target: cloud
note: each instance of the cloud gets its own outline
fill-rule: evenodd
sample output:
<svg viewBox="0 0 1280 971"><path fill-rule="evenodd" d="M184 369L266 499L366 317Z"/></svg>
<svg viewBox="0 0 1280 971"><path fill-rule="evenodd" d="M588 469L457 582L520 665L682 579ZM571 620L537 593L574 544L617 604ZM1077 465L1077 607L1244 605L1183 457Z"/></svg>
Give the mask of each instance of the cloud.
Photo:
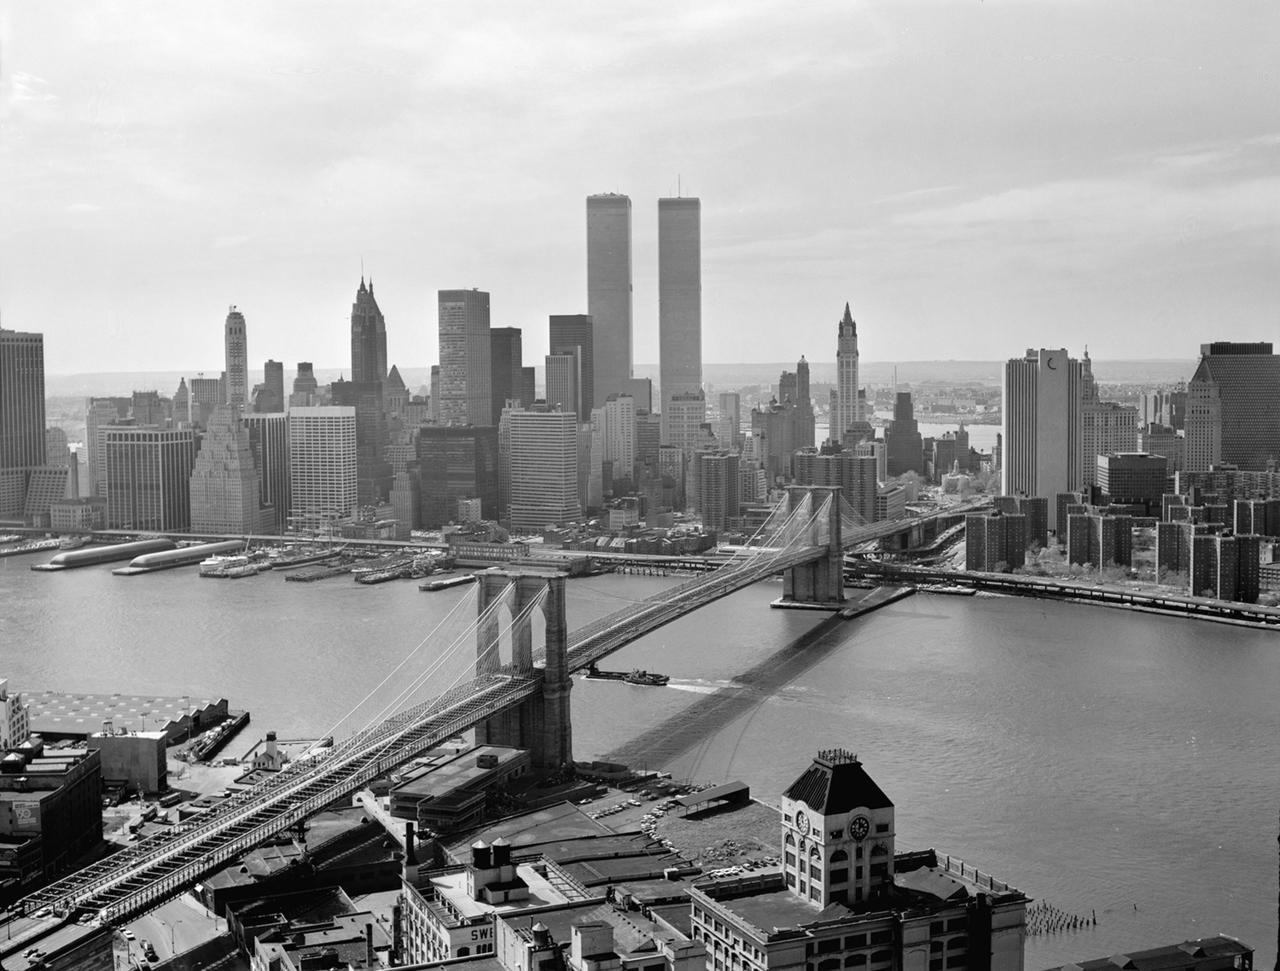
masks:
<svg viewBox="0 0 1280 971"><path fill-rule="evenodd" d="M49 90L50 86L48 81L38 76L22 72L14 72L10 77L10 98L15 102L24 103L44 103L57 101L59 96Z"/></svg>

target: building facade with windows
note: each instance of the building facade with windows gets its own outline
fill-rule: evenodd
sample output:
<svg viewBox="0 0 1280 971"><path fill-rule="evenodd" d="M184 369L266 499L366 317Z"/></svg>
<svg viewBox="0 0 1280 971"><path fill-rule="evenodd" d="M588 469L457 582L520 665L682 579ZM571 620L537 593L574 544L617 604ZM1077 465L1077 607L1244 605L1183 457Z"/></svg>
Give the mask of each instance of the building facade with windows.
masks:
<svg viewBox="0 0 1280 971"><path fill-rule="evenodd" d="M335 522L352 517L358 505L358 486L356 432L356 408L347 406L293 407L288 414L288 434L291 507L290 520L292 528L311 531L331 528Z"/></svg>
<svg viewBox="0 0 1280 971"><path fill-rule="evenodd" d="M782 871L698 884L690 891L693 938L707 947L706 971L988 971L1023 971L1027 897L1018 890L958 860L932 850L912 853L896 853L894 805L851 753L837 750L820 753L809 767L782 795Z"/></svg>

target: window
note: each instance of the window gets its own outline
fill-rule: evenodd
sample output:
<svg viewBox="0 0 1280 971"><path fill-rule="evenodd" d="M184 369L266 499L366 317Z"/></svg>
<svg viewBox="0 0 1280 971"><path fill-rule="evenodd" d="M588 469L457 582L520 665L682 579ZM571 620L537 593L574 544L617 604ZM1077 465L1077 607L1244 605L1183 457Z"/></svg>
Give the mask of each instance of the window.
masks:
<svg viewBox="0 0 1280 971"><path fill-rule="evenodd" d="M810 878L814 880L821 879L822 875L822 869L815 864L810 866L809 872Z"/></svg>
<svg viewBox="0 0 1280 971"><path fill-rule="evenodd" d="M947 949L952 950L965 949L967 945L966 937L954 937L947 942Z"/></svg>
<svg viewBox="0 0 1280 971"><path fill-rule="evenodd" d="M469 956L471 950L466 946L458 947L457 956L461 957L465 956Z"/></svg>
<svg viewBox="0 0 1280 971"><path fill-rule="evenodd" d="M846 883L848 880L848 868L839 868L830 871L830 882L833 884Z"/></svg>
<svg viewBox="0 0 1280 971"><path fill-rule="evenodd" d="M844 962L844 967L860 967L867 965L867 958L865 954L857 953L847 957Z"/></svg>
<svg viewBox="0 0 1280 971"><path fill-rule="evenodd" d="M787 824L793 824L793 816L790 814L784 814L784 822Z"/></svg>
<svg viewBox="0 0 1280 971"><path fill-rule="evenodd" d="M845 949L849 950L856 948L861 948L867 945L867 934L856 934L845 938ZM865 956L863 962L865 964Z"/></svg>
<svg viewBox="0 0 1280 971"><path fill-rule="evenodd" d="M795 837L792 833L788 832L785 837L784 841L785 845L794 846L796 843Z"/></svg>
<svg viewBox="0 0 1280 971"><path fill-rule="evenodd" d="M796 878L794 874L790 872L787 872L785 877L787 886L793 888L796 886Z"/></svg>
<svg viewBox="0 0 1280 971"><path fill-rule="evenodd" d="M929 971L943 971L944 962L942 958L937 958L935 959L931 959L929 963Z"/></svg>
<svg viewBox="0 0 1280 971"><path fill-rule="evenodd" d="M829 953L841 950L841 943L839 938L827 938L818 942L817 947L818 953Z"/></svg>
<svg viewBox="0 0 1280 971"><path fill-rule="evenodd" d="M934 939L936 940L931 941L930 948L931 953L941 953L944 949L944 945L942 941ZM939 926L942 922L937 922ZM931 934L932 932L932 924L931 926Z"/></svg>
<svg viewBox="0 0 1280 971"><path fill-rule="evenodd" d="M888 878L888 867L887 863L876 863L871 865L870 870L870 875L873 880L877 879L884 880Z"/></svg>
<svg viewBox="0 0 1280 971"><path fill-rule="evenodd" d="M842 849L838 849L830 856L830 863L844 862L848 860L848 855L846 851Z"/></svg>
<svg viewBox="0 0 1280 971"><path fill-rule="evenodd" d="M820 901L820 888L815 885L810 887L809 895L812 900L816 901Z"/></svg>
<svg viewBox="0 0 1280 971"><path fill-rule="evenodd" d="M796 867L796 857L794 853L787 852L785 855L785 862L788 867Z"/></svg>
<svg viewBox="0 0 1280 971"><path fill-rule="evenodd" d="M800 873L803 874L807 872L807 868L806 864L803 860L799 862L798 868Z"/></svg>
<svg viewBox="0 0 1280 971"><path fill-rule="evenodd" d="M947 931L963 931L966 927L966 917L951 918L947 923Z"/></svg>
<svg viewBox="0 0 1280 971"><path fill-rule="evenodd" d="M855 878L858 880L862 880L864 873L864 868L861 866L857 866L855 869Z"/></svg>
<svg viewBox="0 0 1280 971"><path fill-rule="evenodd" d="M890 949L884 949L873 952L870 957L871 964L887 963L891 963L893 959L893 951ZM876 935L873 934L873 940Z"/></svg>
<svg viewBox="0 0 1280 971"><path fill-rule="evenodd" d="M887 833L890 827L888 823L877 823L875 827L875 832L878 834L883 833Z"/></svg>
<svg viewBox="0 0 1280 971"><path fill-rule="evenodd" d="M809 855L811 859L819 859L821 855L820 849L817 845L813 845L809 851Z"/></svg>
<svg viewBox="0 0 1280 971"><path fill-rule="evenodd" d="M956 953L948 956L946 960L946 969L964 968L967 964L967 953Z"/></svg>
<svg viewBox="0 0 1280 971"><path fill-rule="evenodd" d="M864 850L863 846L858 845L855 851L855 858L861 860L864 856Z"/></svg>
<svg viewBox="0 0 1280 971"><path fill-rule="evenodd" d="M870 936L870 943L873 945L891 943L893 939L893 932L890 930L874 931ZM878 955L873 955L871 960L876 960Z"/></svg>
<svg viewBox="0 0 1280 971"><path fill-rule="evenodd" d="M801 895L807 895L808 891L808 885L805 881L801 881L798 888Z"/></svg>
<svg viewBox="0 0 1280 971"><path fill-rule="evenodd" d="M841 964L840 960L835 958L823 960L817 964L817 971L835 971L840 968Z"/></svg>

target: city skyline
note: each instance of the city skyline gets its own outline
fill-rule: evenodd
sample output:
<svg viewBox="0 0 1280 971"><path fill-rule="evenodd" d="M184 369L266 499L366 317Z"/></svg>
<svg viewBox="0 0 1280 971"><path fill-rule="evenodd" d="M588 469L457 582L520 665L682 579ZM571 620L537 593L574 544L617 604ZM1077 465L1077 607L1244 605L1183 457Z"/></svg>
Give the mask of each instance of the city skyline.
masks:
<svg viewBox="0 0 1280 971"><path fill-rule="evenodd" d="M560 7L538 21L502 7L475 14L387 7L376 11L221 8L201 12L198 32L168 7L131 19L94 7L57 18L35 6L6 13L0 99L6 107L0 175L13 192L0 238L0 307L6 328L46 333L50 372L177 368L219 361L218 311L235 302L253 324L255 359L343 361L348 334L345 309L363 257L393 324L387 358L406 368L434 364L433 292L463 283L494 294L494 324L529 330L552 313L586 313L584 197L612 190L633 200L634 361L657 360L656 199L677 192L704 200L704 360L790 361L796 346L824 347L832 310L851 300L867 360L907 360L924 337L939 357L1001 359L1009 345L1097 344L1108 337L1118 358L1144 357L1156 332L1163 346L1199 343L1201 320L1227 320L1233 341L1266 340L1280 284L1273 282L1280 140L1257 83L1270 70L1277 24L1264 5L1234 4L1207 17L1196 5L989 4L782 9L780 5L699 7L663 22L645 7L584 19ZM535 361L547 351L540 334L526 350ZM563 145L585 143L566 165Z"/></svg>

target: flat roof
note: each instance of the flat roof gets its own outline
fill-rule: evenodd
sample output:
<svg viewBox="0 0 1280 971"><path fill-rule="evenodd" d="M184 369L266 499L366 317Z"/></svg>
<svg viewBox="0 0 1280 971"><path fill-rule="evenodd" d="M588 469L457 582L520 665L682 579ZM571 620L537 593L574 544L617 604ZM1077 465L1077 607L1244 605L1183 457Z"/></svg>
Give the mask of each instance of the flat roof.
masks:
<svg viewBox="0 0 1280 971"><path fill-rule="evenodd" d="M572 926L599 921L612 925L615 953L626 955L656 951L653 940L680 941L678 935L661 927L638 912L624 912L607 903L596 903L589 906L572 907L550 912L505 919L517 929L526 929L532 922L540 922L548 928L554 941L560 944L568 944L572 939Z"/></svg>
<svg viewBox="0 0 1280 971"><path fill-rule="evenodd" d="M1194 940L1074 963L1049 970L1076 969L1083 971L1095 971L1127 969L1131 971L1160 971L1164 969L1185 966L1189 959L1207 959L1229 957L1254 953L1253 949L1236 939L1222 935Z"/></svg>
<svg viewBox="0 0 1280 971"><path fill-rule="evenodd" d="M392 789L392 797L438 795L464 788L507 765L523 756L527 757L525 750L501 746L484 745L461 753L445 761L430 764L419 769L408 779ZM497 766L481 767L476 764L478 757L491 754L497 758Z"/></svg>
<svg viewBox="0 0 1280 971"><path fill-rule="evenodd" d="M43 691L26 693L24 697L29 705L30 729L33 733L94 734L102 731L103 721L110 720L116 732L123 728L141 732L178 721L195 711L202 712L227 706L226 698L212 699L192 696L180 697Z"/></svg>
<svg viewBox="0 0 1280 971"><path fill-rule="evenodd" d="M744 800L750 798L750 790L748 785L740 781L735 781L718 785L687 795L677 797L676 801L682 806L686 808L712 801L737 797Z"/></svg>
<svg viewBox="0 0 1280 971"><path fill-rule="evenodd" d="M470 861L469 846L477 840L490 844L499 837L506 839L516 852L532 852L543 845L601 836L615 835L609 827L585 813L578 807L566 801L551 806L521 814L493 824L449 846L450 855L465 861Z"/></svg>
<svg viewBox="0 0 1280 971"><path fill-rule="evenodd" d="M477 917L493 913L502 914L514 913L531 908L572 903L571 899L528 864L517 865L516 876L527 884L529 891L528 898L497 905L472 899L467 890L467 871L463 868L430 876L430 883L442 896L447 898L449 905L464 918Z"/></svg>
<svg viewBox="0 0 1280 971"><path fill-rule="evenodd" d="M823 909L817 903L805 900L784 887L780 890L728 898L716 898L719 905L739 916L747 923L767 934L775 929L792 928L814 921Z"/></svg>

